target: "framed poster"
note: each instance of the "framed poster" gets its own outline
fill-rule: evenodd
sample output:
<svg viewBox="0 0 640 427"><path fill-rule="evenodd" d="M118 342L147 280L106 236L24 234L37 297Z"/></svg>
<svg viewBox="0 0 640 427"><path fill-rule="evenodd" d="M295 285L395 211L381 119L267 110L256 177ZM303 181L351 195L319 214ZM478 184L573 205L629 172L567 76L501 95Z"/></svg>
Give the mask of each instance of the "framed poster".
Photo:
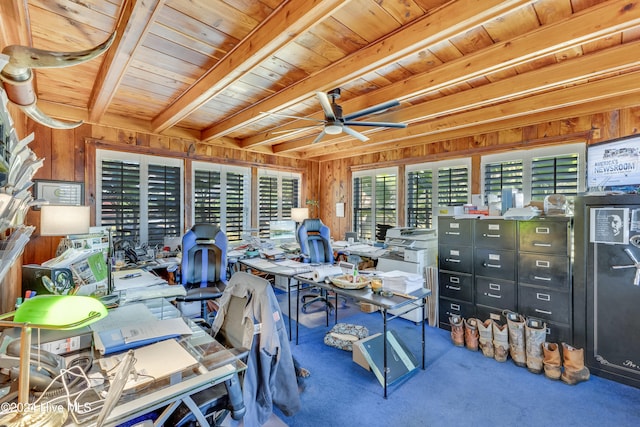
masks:
<svg viewBox="0 0 640 427"><path fill-rule="evenodd" d="M627 244L629 240L629 208L606 207L604 208L591 208L590 223L590 242L595 243L622 244Z"/></svg>
<svg viewBox="0 0 640 427"><path fill-rule="evenodd" d="M47 201L53 205L68 205L81 206L84 202L84 183L80 182L44 180L35 180L35 199L42 199Z"/></svg>

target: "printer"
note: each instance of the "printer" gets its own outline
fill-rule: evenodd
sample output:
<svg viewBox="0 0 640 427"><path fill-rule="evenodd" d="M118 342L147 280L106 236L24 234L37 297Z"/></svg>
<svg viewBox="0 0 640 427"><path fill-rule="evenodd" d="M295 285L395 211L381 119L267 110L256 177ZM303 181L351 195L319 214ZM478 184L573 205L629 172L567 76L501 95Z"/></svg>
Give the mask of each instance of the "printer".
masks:
<svg viewBox="0 0 640 427"><path fill-rule="evenodd" d="M424 274L425 267L436 265L437 255L437 230L411 227L394 227L387 230L385 242L390 252L378 259L377 269L383 271L397 270L420 274Z"/></svg>

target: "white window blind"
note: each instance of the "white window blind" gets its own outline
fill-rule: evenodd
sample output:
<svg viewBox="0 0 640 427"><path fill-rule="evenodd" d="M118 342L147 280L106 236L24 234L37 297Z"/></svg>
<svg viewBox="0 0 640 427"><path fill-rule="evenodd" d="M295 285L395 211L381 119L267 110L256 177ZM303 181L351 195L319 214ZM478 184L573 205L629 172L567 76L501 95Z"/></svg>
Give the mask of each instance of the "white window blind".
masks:
<svg viewBox="0 0 640 427"><path fill-rule="evenodd" d="M250 188L250 169L237 167L237 168L199 162L194 162L193 169L193 176L194 223L209 223L218 225L226 234L229 241L241 240L243 231L249 228L250 208Z"/></svg>
<svg viewBox="0 0 640 427"><path fill-rule="evenodd" d="M397 167L388 169L357 172L353 177L353 193L354 197L353 216L354 231L362 239L383 240L387 228L397 225Z"/></svg>
<svg viewBox="0 0 640 427"><path fill-rule="evenodd" d="M96 172L97 192L97 224L113 227L113 240L129 240L138 245L156 246L164 244L164 237L179 237L183 229L183 169L181 160L152 156L139 155L105 150L96 150L97 164Z"/></svg>
<svg viewBox="0 0 640 427"><path fill-rule="evenodd" d="M259 174L258 193L259 216L259 234L260 238L269 239L270 224L270 220L291 219L291 208L300 207L300 182L301 178L299 174L284 173L280 173L272 171L261 171Z"/></svg>
<svg viewBox="0 0 640 427"><path fill-rule="evenodd" d="M426 228L432 228L433 224L433 172L430 170L418 170L414 171L409 171L407 175L407 226L411 227Z"/></svg>

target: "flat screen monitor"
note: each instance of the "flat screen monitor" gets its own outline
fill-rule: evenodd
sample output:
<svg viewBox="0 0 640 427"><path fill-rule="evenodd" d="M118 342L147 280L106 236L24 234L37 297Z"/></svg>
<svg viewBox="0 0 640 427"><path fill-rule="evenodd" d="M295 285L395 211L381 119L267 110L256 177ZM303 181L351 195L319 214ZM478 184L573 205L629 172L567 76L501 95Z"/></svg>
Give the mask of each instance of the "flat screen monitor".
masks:
<svg viewBox="0 0 640 427"><path fill-rule="evenodd" d="M593 144L587 146L587 191L613 191L625 193L635 193L640 189L640 136L634 136Z"/></svg>
<svg viewBox="0 0 640 427"><path fill-rule="evenodd" d="M296 222L292 220L270 220L269 240L274 240L280 242L288 242L296 240Z"/></svg>

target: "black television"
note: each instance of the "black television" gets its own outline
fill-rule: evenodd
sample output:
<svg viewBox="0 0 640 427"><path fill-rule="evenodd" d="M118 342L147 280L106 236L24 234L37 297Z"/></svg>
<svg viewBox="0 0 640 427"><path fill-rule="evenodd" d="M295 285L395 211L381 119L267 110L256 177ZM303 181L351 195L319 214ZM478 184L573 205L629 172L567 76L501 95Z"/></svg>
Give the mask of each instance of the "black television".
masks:
<svg viewBox="0 0 640 427"><path fill-rule="evenodd" d="M640 189L640 136L633 136L587 145L587 188L589 192L605 192L638 193Z"/></svg>

